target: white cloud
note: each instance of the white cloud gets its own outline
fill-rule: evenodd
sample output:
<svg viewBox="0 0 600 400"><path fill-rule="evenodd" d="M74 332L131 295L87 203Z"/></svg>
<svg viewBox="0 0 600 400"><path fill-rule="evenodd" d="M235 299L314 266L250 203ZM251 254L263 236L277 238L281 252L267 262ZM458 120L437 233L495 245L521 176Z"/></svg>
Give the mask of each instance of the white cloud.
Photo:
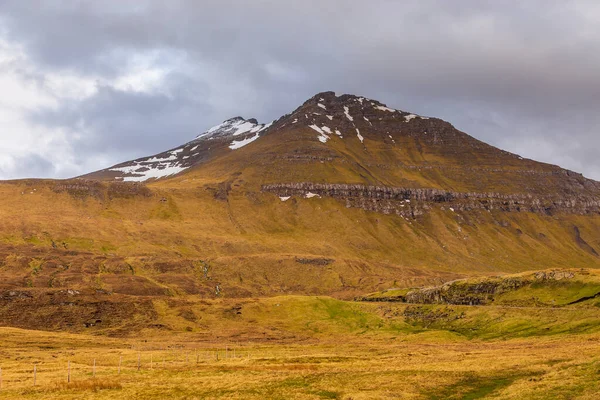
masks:
<svg viewBox="0 0 600 400"><path fill-rule="evenodd" d="M57 107L57 100L35 81L23 77L32 72L32 67L20 47L10 45L5 41L0 41L0 93L4 94L0 98L0 125L2 129L0 136L0 178L11 178L26 177L30 168L35 169L33 165L26 164L29 157L34 162L47 159L53 167L46 171L46 176L54 176L61 171L66 174L74 171L69 164L69 144L61 130L57 129L50 130L34 126L27 121L26 116L27 112L38 107Z"/></svg>
<svg viewBox="0 0 600 400"><path fill-rule="evenodd" d="M30 118L31 113L40 110L53 110L60 112L60 107L68 102L82 102L95 96L102 85L108 85L124 92L144 92L149 93L161 90L166 70L152 67L152 57L134 56L130 68L126 70L112 82L104 77L79 75L74 70L68 71L42 70L27 55L22 47L0 39L0 93L4 94L0 98L0 179L7 179L33 177L47 177L64 178L79 175L85 172L101 168L119 160L101 153L77 154L77 143L89 139L93 134L86 125L85 115L75 127L47 126L32 122ZM38 168L41 163L45 168Z"/></svg>

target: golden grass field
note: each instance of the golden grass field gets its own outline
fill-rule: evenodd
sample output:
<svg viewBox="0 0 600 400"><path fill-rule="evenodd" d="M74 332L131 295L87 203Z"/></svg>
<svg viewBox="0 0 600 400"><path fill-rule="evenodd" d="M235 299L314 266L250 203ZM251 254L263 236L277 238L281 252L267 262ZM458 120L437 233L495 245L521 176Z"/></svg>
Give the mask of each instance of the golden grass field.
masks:
<svg viewBox="0 0 600 400"><path fill-rule="evenodd" d="M600 309L593 302L570 307L440 306L421 306L393 303L366 303L348 302L325 297L285 296L248 300L241 304L227 300L213 301L207 313L199 315L205 326L188 329L189 323L176 309L160 306L160 320L168 329L143 329L126 337L109 337L106 332L89 335L0 328L2 383L0 398L13 399L267 399L474 399L487 398L510 399L596 399L600 384ZM406 319L407 312L416 308L430 317ZM71 383L67 382L69 361L71 365ZM36 386L33 380L34 364L36 368ZM231 314L232 305L240 314Z"/></svg>

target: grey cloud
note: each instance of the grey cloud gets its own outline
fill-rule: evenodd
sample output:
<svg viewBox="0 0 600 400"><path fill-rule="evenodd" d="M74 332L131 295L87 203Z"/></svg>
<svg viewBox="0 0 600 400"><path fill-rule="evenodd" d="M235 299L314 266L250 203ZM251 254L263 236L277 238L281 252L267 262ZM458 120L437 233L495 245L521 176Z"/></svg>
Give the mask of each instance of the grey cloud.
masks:
<svg viewBox="0 0 600 400"><path fill-rule="evenodd" d="M165 80L159 92L142 94L120 91L109 85L101 87L97 95L81 102L68 102L53 110L38 110L29 117L36 123L65 127L74 132L84 126L89 135L76 146L84 154L98 152L117 154L126 158L159 151L192 138L199 131L234 115L254 116L263 121L278 118L318 91L328 90L365 95L409 111L442 117L473 136L512 151L575 169L600 180L600 162L595 153L600 147L597 111L600 107L600 34L597 29L600 9L593 1L507 1L475 0L452 2L442 0L384 1L274 1L149 1L126 3L115 1L88 1L68 2L7 0L0 8L1 17L8 28L7 38L22 44L40 71L53 70L114 79L131 65L136 55L159 54L155 61L179 69Z"/></svg>
<svg viewBox="0 0 600 400"><path fill-rule="evenodd" d="M212 111L210 107L186 88L187 78L175 77L167 81L171 83L169 89L177 93L177 98L162 93L152 94L126 91L107 86L99 86L96 94L82 101L73 101L65 103L58 109L45 109L33 111L28 117L33 123L48 127L67 127L73 135L72 145L77 154L84 156L95 151L110 154L115 157L126 157L134 154L145 155L159 149L166 149L191 138L195 132L199 133L197 121L207 117ZM190 85L198 89L198 85L193 82Z"/></svg>
<svg viewBox="0 0 600 400"><path fill-rule="evenodd" d="M53 176L58 172L51 160L48 159L42 155L30 152L22 154L14 155L9 155L10 162L5 165L0 165L0 176L9 176L13 178L40 177ZM27 174L23 174L23 170L27 170Z"/></svg>

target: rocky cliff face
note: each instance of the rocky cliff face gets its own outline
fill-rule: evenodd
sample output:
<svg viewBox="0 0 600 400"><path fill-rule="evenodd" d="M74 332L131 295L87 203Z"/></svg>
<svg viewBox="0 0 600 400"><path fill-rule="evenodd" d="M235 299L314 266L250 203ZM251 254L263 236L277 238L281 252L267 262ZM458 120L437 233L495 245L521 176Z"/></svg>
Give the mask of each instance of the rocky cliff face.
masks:
<svg viewBox="0 0 600 400"><path fill-rule="evenodd" d="M360 208L364 210L415 218L434 207L449 209L453 211L491 210L499 210L509 212L528 212L541 213L546 215L558 212L581 214L600 214L600 199L586 196L575 196L571 197L553 196L544 197L522 194L480 193L461 193L437 189L417 188L404 188L381 186L369 186L354 184L320 184L303 182L262 185L262 191L274 193L281 197L289 197L293 196L309 198L317 196L335 198L345 203L347 207Z"/></svg>

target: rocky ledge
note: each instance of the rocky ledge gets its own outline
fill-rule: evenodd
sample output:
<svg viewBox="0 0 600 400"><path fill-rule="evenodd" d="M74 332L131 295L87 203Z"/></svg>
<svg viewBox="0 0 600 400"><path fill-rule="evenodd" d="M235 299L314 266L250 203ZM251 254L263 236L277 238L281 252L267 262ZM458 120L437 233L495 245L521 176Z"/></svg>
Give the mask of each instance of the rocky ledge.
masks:
<svg viewBox="0 0 600 400"><path fill-rule="evenodd" d="M262 191L276 194L281 197L331 197L344 202L348 208L358 208L368 211L379 212L385 214L394 214L407 218L415 218L425 213L433 207L448 209L452 211L491 210L498 210L506 212L530 212L550 215L554 213L587 214L600 214L600 198L583 196L563 197L542 197L525 194L480 193L472 192L466 193L427 188L407 188L383 186L371 186L356 184L324 184L305 182L299 183L285 183L267 184L262 186Z"/></svg>

